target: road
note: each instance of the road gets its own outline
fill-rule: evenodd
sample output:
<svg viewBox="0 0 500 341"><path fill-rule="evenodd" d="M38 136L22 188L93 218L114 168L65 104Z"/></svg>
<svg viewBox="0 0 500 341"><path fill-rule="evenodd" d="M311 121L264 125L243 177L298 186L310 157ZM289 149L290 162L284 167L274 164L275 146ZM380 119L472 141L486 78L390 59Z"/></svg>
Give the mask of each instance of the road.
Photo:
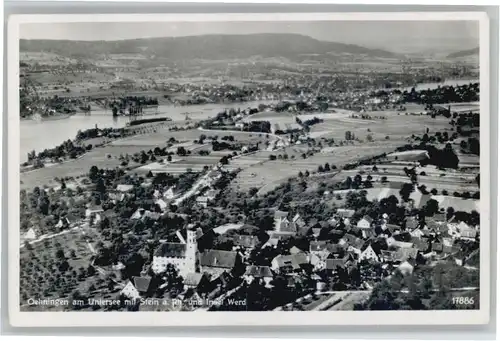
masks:
<svg viewBox="0 0 500 341"><path fill-rule="evenodd" d="M31 245L35 244L44 240L48 240L53 238L59 236L66 234L80 227L79 225L73 227L62 231L57 233L52 234L48 234L40 236L39 238L28 242ZM21 248L25 247L25 243L21 243L20 245L20 249Z"/></svg>
<svg viewBox="0 0 500 341"><path fill-rule="evenodd" d="M174 205L178 206L187 199L194 195L202 188L210 185L210 181L208 180L209 178L210 172L206 172L208 173L204 175L194 183L192 187L173 202Z"/></svg>

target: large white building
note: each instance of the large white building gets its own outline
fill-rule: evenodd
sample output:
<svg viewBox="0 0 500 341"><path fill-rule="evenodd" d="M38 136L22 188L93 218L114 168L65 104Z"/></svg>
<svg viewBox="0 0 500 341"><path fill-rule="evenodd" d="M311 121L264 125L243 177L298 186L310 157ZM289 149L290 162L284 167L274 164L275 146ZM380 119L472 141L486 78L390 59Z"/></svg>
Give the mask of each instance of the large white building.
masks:
<svg viewBox="0 0 500 341"><path fill-rule="evenodd" d="M197 248L196 231L194 230L188 229L185 241L183 237L180 233L177 234L180 241L180 243L165 243L160 246L153 257L152 267L153 273L158 274L164 272L166 269L168 264L172 264L179 270L179 275L185 278L188 273L196 272Z"/></svg>

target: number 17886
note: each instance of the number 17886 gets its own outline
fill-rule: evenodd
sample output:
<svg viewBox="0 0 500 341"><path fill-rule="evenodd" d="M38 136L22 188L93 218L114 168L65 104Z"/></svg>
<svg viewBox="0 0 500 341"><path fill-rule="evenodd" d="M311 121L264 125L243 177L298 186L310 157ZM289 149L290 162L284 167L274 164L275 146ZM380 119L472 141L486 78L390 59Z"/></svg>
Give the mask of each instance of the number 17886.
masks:
<svg viewBox="0 0 500 341"><path fill-rule="evenodd" d="M460 296L455 296L457 297L453 297L452 300L453 304L464 305L473 305L474 303L474 297Z"/></svg>

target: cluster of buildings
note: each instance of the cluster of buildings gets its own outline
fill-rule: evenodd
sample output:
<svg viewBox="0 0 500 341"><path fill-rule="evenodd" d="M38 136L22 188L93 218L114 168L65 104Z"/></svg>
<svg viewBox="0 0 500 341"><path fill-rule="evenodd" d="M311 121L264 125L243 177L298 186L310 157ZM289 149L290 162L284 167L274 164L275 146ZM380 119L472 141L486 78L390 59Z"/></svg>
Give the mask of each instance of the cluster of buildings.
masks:
<svg viewBox="0 0 500 341"><path fill-rule="evenodd" d="M232 241L234 246L231 251L212 249L200 250L198 241L206 234L191 224L184 232L177 231L178 242L165 242L156 250L151 266L153 273L160 278L170 264L174 265L184 280L184 289L198 288L199 283L212 283L230 279L251 283L256 280L268 287L272 287L276 276L285 276L291 288L307 274L315 281L315 290L322 290L328 287L330 280L340 273L348 278L353 271L362 269L366 264L379 265L384 271L378 277L370 273L361 273L361 285L352 289L364 289L371 288L385 276L397 270L404 274L411 274L420 266L441 261L452 261L461 266L468 265L470 260L478 251L479 226L471 226L453 216L448 220L443 212L422 220L415 216L408 216L401 225L390 224L387 213L377 217L364 216L354 221L356 211L347 209L339 209L327 222L307 221L299 214L277 210L274 214L274 228L266 233L270 236L266 242L262 242L255 236L238 233L240 226L232 226L236 230L228 234L229 228L222 226L213 230ZM249 254L266 250L281 250L279 254L268 260L267 264L254 264ZM306 238L309 244L308 248L285 243L291 238ZM285 250L282 250L283 245L292 245ZM224 294L219 285L217 293ZM467 252L462 245L469 245ZM129 291L133 282L127 285Z"/></svg>

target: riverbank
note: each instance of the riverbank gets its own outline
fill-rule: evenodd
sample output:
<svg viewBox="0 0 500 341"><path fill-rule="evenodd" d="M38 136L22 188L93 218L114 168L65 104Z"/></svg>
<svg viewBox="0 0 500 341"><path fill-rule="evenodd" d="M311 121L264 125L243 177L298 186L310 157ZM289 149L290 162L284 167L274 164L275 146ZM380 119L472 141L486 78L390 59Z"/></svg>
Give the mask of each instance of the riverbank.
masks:
<svg viewBox="0 0 500 341"><path fill-rule="evenodd" d="M20 161L23 162L27 161L27 154L33 151L37 153L46 149L50 149L69 139L72 140L78 132L97 127L101 129L110 128L123 128L132 120L127 116L112 117L112 110L94 110L87 114L78 113L65 120L44 121L40 122L32 120L22 120L20 126L20 136L21 140L20 151ZM278 101L255 101L251 102L222 105L213 104L184 106L160 105L158 109L159 113L153 116L156 118L167 117L180 124L186 122L186 116L193 121L198 121L214 117L221 111L232 108L236 109L241 108L256 107L260 104L264 104L269 105ZM43 140L38 137L43 130L44 133Z"/></svg>

